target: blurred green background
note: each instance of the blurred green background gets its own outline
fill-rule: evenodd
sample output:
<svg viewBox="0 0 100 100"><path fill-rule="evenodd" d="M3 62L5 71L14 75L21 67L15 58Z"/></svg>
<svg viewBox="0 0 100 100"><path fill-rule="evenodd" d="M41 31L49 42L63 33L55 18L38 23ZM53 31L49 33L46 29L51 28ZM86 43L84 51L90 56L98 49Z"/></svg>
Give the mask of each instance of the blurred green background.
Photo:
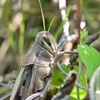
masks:
<svg viewBox="0 0 100 100"><path fill-rule="evenodd" d="M11 80L15 79L19 68L21 66L21 62L23 58L23 56L26 52L32 43L34 43L35 39L36 36L38 32L43 30L43 25L42 20L41 13L38 0L0 0L0 82L8 82ZM100 31L100 0L82 0L82 21L84 21L86 25L85 27L86 27L90 35L98 31ZM46 24L46 30L47 30L49 26L51 21L56 14L58 16L52 25L52 26L50 30L53 36L58 35L58 38L55 40L58 41L61 35L57 34L56 33L61 22L61 17L60 12L58 15L57 13L59 10L58 0L41 0L41 1L43 8ZM66 0L67 2L67 7L71 6L71 11L69 16L70 26L70 31L69 29L70 34L74 34L74 29L77 28L77 20L76 13L77 9L76 0ZM99 52L100 50L99 43L100 40L95 43L95 49L96 47ZM3 95L1 91L0 93L0 97ZM62 31L58 33L62 34ZM2 92L5 93L5 92L6 91Z"/></svg>

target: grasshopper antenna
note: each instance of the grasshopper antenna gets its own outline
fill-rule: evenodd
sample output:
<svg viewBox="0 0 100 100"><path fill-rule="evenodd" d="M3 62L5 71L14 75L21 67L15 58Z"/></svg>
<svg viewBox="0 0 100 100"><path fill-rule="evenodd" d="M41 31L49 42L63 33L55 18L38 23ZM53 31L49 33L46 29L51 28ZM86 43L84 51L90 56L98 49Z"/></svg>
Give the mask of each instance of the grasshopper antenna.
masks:
<svg viewBox="0 0 100 100"><path fill-rule="evenodd" d="M62 9L64 9L64 8L60 8L60 9L57 13L53 18L51 22L50 23L48 30L49 33L51 27L57 16L60 12Z"/></svg>
<svg viewBox="0 0 100 100"><path fill-rule="evenodd" d="M45 31L45 20L43 11L41 2L42 1L38 0L39 2L40 7L41 11L42 18L44 31Z"/></svg>
<svg viewBox="0 0 100 100"><path fill-rule="evenodd" d="M56 18L58 16L55 15L50 23L48 30L49 33L51 26Z"/></svg>

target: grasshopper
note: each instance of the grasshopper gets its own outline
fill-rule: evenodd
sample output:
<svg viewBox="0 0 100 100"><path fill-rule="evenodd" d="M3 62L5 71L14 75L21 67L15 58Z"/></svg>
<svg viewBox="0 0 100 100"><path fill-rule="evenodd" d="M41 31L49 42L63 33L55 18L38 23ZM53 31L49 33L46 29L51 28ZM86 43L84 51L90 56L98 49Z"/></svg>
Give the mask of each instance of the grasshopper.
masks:
<svg viewBox="0 0 100 100"><path fill-rule="evenodd" d="M26 98L34 93L41 92L45 89L44 88L50 79L51 73L51 63L54 59L57 52L57 44L52 35L47 31L41 31L43 32L39 32L36 38L35 44L31 46L31 47L27 53L23 61L22 65L23 67L21 69L16 81L15 86L13 90L14 94L11 96L10 100L25 100ZM14 90L16 90L17 88L16 94Z"/></svg>
<svg viewBox="0 0 100 100"><path fill-rule="evenodd" d="M10 100L24 100L31 95L39 92L42 93L41 96L42 97L44 97L44 94L47 92L48 86L49 83L50 85L51 70L52 65L57 53L57 44L52 35L47 31L42 31L37 34L36 39L34 45L33 44L27 53L22 63L22 66L19 73L15 83L14 88L12 94L10 98ZM39 100L39 98L34 99L37 100ZM41 2L40 4L40 9L41 7ZM42 14L43 16L43 13Z"/></svg>

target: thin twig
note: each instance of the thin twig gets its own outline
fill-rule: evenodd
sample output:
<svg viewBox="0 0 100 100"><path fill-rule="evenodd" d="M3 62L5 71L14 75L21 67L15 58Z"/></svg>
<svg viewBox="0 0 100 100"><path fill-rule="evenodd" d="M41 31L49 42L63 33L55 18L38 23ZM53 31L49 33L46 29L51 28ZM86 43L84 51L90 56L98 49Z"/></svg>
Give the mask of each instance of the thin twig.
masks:
<svg viewBox="0 0 100 100"><path fill-rule="evenodd" d="M76 51L63 51L59 53L68 54L78 54L78 52Z"/></svg>
<svg viewBox="0 0 100 100"><path fill-rule="evenodd" d="M59 60L61 59L64 54L78 54L78 52L76 51L61 51L63 52L58 52L56 57L51 63L51 65L56 65Z"/></svg>
<svg viewBox="0 0 100 100"><path fill-rule="evenodd" d="M80 41L80 35L81 27L80 29L81 17L81 8L82 4L81 6L82 0L76 0L77 2L77 8L78 6L77 11L77 21L78 33L78 41L77 41L79 45Z"/></svg>
<svg viewBox="0 0 100 100"><path fill-rule="evenodd" d="M32 100L40 96L41 94L41 92L40 92L33 94L24 100Z"/></svg>
<svg viewBox="0 0 100 100"><path fill-rule="evenodd" d="M79 65L77 78L77 82L79 83L81 71L82 69L82 62L80 58L79 59ZM77 85L77 99L80 100L80 98L79 87Z"/></svg>
<svg viewBox="0 0 100 100"><path fill-rule="evenodd" d="M66 76L68 75L61 67L58 61L57 66L58 68L63 75Z"/></svg>
<svg viewBox="0 0 100 100"><path fill-rule="evenodd" d="M89 45L97 39L98 39L100 35L100 31L96 33L95 33L86 39L85 44Z"/></svg>
<svg viewBox="0 0 100 100"><path fill-rule="evenodd" d="M90 90L88 88L83 86L84 85L79 84L76 80L75 85L84 90L88 92Z"/></svg>
<svg viewBox="0 0 100 100"><path fill-rule="evenodd" d="M58 61L57 66L58 68L63 75L67 77L68 74L62 69ZM76 81L75 84L77 86L82 89L86 91L90 90L89 89L83 86Z"/></svg>
<svg viewBox="0 0 100 100"><path fill-rule="evenodd" d="M8 83L9 84L0 83L1 86L7 87L11 89L12 91L12 86Z"/></svg>
<svg viewBox="0 0 100 100"><path fill-rule="evenodd" d="M13 92L9 92L9 93L0 98L0 100L4 100L11 96L11 93Z"/></svg>
<svg viewBox="0 0 100 100"><path fill-rule="evenodd" d="M65 97L60 100L70 100L70 96L68 95L65 96Z"/></svg>

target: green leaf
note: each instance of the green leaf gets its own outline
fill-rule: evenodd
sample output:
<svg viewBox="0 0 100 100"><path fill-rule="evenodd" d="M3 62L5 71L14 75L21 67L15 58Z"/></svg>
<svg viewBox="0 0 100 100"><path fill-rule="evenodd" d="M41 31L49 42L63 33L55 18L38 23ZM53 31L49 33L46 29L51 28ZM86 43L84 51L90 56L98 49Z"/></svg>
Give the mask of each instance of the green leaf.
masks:
<svg viewBox="0 0 100 100"><path fill-rule="evenodd" d="M78 100L77 97L77 87L75 85L74 88L71 93L70 96L71 100ZM86 96L87 92L86 91L81 89L82 88L79 88L79 92L80 100L84 100L84 99Z"/></svg>
<svg viewBox="0 0 100 100"><path fill-rule="evenodd" d="M52 75L51 84L52 84L57 88L59 89L65 78L65 76L61 73L57 67L58 66L54 66L52 69ZM61 68L66 72L68 73L68 67L66 65L62 64L60 64Z"/></svg>
<svg viewBox="0 0 100 100"><path fill-rule="evenodd" d="M81 32L81 43L82 45L85 41L88 35L88 30L87 32L86 28L82 31Z"/></svg>
<svg viewBox="0 0 100 100"><path fill-rule="evenodd" d="M100 55L97 50L87 45L83 44L79 45L78 44L78 48L79 56L84 64L86 68L88 73L89 79L91 78L93 74L96 69L100 64Z"/></svg>

